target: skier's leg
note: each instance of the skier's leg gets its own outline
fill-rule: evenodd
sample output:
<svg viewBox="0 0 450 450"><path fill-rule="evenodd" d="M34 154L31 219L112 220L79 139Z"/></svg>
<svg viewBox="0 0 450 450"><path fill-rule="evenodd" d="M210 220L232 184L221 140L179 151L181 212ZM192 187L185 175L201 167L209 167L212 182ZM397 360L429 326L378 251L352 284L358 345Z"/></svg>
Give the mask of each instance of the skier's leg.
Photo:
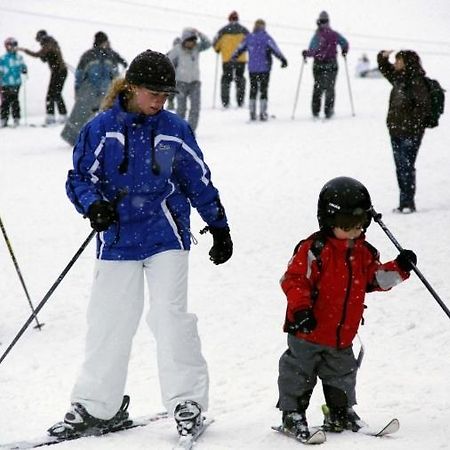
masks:
<svg viewBox="0 0 450 450"><path fill-rule="evenodd" d="M312 103L311 108L312 106L312 113L314 117L318 117L321 109L321 101L323 90L323 76L322 69L314 62L313 71L314 83L313 88Z"/></svg>
<svg viewBox="0 0 450 450"><path fill-rule="evenodd" d="M246 84L246 80L244 75L245 69L245 63L239 62L235 62L235 70L236 92L236 97L237 103L239 107L243 105L245 97Z"/></svg>
<svg viewBox="0 0 450 450"><path fill-rule="evenodd" d="M268 119L268 115L267 111L268 105L268 90L270 78L270 72L260 73L260 120L265 121Z"/></svg>
<svg viewBox="0 0 450 450"><path fill-rule="evenodd" d="M195 131L198 125L199 118L201 105L201 81L195 81L190 84L190 102L189 123L193 131Z"/></svg>
<svg viewBox="0 0 450 450"><path fill-rule="evenodd" d="M11 88L6 86L2 86L1 89L2 93L1 98L2 98L1 107L1 120L2 126L6 126L8 121L11 103Z"/></svg>
<svg viewBox="0 0 450 450"><path fill-rule="evenodd" d="M176 105L177 107L176 112L180 117L184 119L186 117L187 103L188 87L188 83L182 82L177 82L177 88L178 92L176 96Z"/></svg>
<svg viewBox="0 0 450 450"><path fill-rule="evenodd" d="M250 119L252 120L256 120L256 100L258 89L258 73L250 73L250 88L249 101Z"/></svg>
<svg viewBox="0 0 450 450"><path fill-rule="evenodd" d="M150 310L147 320L156 340L160 384L163 403L168 412L172 414L177 405L185 400L190 400L199 404L202 410L208 409L208 401L209 379L207 365L201 351L201 345L197 329L197 316L187 311L188 260L189 252L181 250L170 250L155 255L145 261L145 270L150 296Z"/></svg>
<svg viewBox="0 0 450 450"><path fill-rule="evenodd" d="M55 88L54 95L55 100L60 116L65 120L67 115L67 111L64 100L62 96L62 91L65 81L67 77L67 69L57 72Z"/></svg>
<svg viewBox="0 0 450 450"><path fill-rule="evenodd" d="M15 119L15 123L19 120L21 116L20 112L19 93L20 86L16 86L12 88L11 110L13 119Z"/></svg>
<svg viewBox="0 0 450 450"><path fill-rule="evenodd" d="M279 373L278 380L279 400L277 405L280 410L285 411L305 411L309 404L309 399L316 383L317 379L317 367L320 362L320 356L321 346L316 345L295 337L289 334L288 337L288 349L284 352L279 361Z"/></svg>
<svg viewBox="0 0 450 450"><path fill-rule="evenodd" d="M337 65L330 65L326 69L324 76L324 85L325 95L324 112L326 118L330 118L334 115L335 92L335 85L338 69Z"/></svg>
<svg viewBox="0 0 450 450"><path fill-rule="evenodd" d="M136 331L143 310L143 261L115 261L97 260L90 302L87 313L88 326L85 347L85 359L71 396L72 403L79 403L93 416L100 419L109 419L115 415L122 403L133 337Z"/></svg>
<svg viewBox="0 0 450 450"><path fill-rule="evenodd" d="M229 61L231 62L226 62L222 64L223 71L221 79L221 99L223 107L228 107L230 99L230 87L233 77L233 62Z"/></svg>

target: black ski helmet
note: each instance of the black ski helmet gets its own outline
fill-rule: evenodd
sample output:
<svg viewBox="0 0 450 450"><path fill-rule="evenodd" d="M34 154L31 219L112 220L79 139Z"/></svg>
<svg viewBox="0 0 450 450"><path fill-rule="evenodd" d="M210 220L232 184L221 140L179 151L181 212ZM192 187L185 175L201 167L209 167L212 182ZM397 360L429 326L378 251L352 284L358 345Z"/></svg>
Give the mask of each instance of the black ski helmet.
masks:
<svg viewBox="0 0 450 450"><path fill-rule="evenodd" d="M370 224L372 216L371 211L372 205L370 195L366 188L362 183L355 179L342 176L329 180L323 187L320 192L318 202L317 217L320 229L328 229L335 226L342 226L343 223L352 226L361 224L365 232Z"/></svg>

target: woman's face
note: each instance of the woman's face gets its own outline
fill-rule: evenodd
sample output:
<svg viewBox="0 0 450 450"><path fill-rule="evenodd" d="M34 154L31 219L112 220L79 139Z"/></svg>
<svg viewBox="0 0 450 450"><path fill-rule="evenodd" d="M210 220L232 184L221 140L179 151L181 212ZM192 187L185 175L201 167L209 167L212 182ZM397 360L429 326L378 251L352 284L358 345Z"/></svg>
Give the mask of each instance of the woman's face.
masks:
<svg viewBox="0 0 450 450"><path fill-rule="evenodd" d="M134 86L134 94L131 101L131 111L151 116L156 114L163 108L164 104L167 99L169 94L165 92L161 92L150 90L144 87L138 86Z"/></svg>
<svg viewBox="0 0 450 450"><path fill-rule="evenodd" d="M405 64L403 58L401 57L396 57L394 65L394 69L397 71L400 71L404 69L405 68Z"/></svg>

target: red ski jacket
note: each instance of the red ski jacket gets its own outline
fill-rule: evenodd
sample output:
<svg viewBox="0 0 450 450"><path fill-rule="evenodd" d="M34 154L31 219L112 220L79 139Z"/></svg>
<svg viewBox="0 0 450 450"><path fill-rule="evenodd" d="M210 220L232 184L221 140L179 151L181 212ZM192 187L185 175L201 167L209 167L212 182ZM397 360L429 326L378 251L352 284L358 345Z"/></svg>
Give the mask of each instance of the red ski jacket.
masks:
<svg viewBox="0 0 450 450"><path fill-rule="evenodd" d="M315 330L308 334L296 331L295 336L314 343L340 348L345 348L351 345L363 316L365 293L372 291L386 291L409 277L409 273L402 271L395 261L380 264L378 251L365 241L364 234L355 240L342 240L327 236L325 239L321 233L316 233L300 243L289 264L286 272L280 281L281 286L287 297L287 309L284 331L288 331L294 320L294 312L311 307L318 324Z"/></svg>

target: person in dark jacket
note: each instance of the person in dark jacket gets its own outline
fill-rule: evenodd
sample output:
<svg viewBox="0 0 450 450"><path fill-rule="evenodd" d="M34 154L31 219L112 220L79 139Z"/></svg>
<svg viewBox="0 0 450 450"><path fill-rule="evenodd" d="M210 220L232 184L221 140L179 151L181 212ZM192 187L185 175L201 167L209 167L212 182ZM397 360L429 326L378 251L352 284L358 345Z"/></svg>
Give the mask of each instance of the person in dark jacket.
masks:
<svg viewBox="0 0 450 450"><path fill-rule="evenodd" d="M50 125L56 123L55 116L55 104L60 115L59 122L64 123L67 117L67 111L64 100L62 96L62 92L67 75L67 68L63 58L61 50L57 41L44 30L39 30L36 35L36 40L41 45L41 49L35 52L24 48L18 49L23 51L28 55L33 57L40 58L43 62L47 62L49 66L51 74L46 97L46 115L45 124Z"/></svg>
<svg viewBox="0 0 450 450"><path fill-rule="evenodd" d="M349 43L341 34L333 30L329 24L329 16L326 11L322 11L319 16L316 22L318 27L311 41L308 49L302 52L303 58L314 57L313 71L314 83L312 101L312 113L315 118L319 116L321 109L322 98L325 94L324 109L325 118L329 119L334 115L335 93L335 84L338 71L337 54L337 45L341 47L342 54L345 58L349 50Z"/></svg>
<svg viewBox="0 0 450 450"><path fill-rule="evenodd" d="M412 250L402 250L394 260L381 264L379 252L366 241L364 233L371 223L372 209L370 194L362 183L350 177L337 177L327 182L321 190L318 201L317 214L320 230L298 243L280 283L287 300L284 330L287 334L288 348L280 357L278 382L279 394L278 408L282 411L283 428L301 439L307 439L310 434L306 417L306 413L317 378L321 379L324 394L329 413L324 422L325 430L335 432L351 429L355 432L364 425L352 407L356 404L355 388L358 362L353 353L352 344L363 316L365 293L375 291L387 291L408 278L417 258Z"/></svg>
<svg viewBox="0 0 450 450"><path fill-rule="evenodd" d="M415 199L416 185L416 174L415 163L425 130L426 119L431 114L431 102L427 86L424 79L425 73L417 53L410 50L399 51L395 56L395 64L389 63L389 55L393 52L384 50L378 53L378 66L382 74L393 86L390 94L387 118L387 124L392 146L398 184L400 192L399 206L393 211L403 213L411 213L416 211Z"/></svg>
<svg viewBox="0 0 450 450"><path fill-rule="evenodd" d="M166 411L175 417L179 434L185 436L198 432L204 420L203 411L207 411L209 383L207 365L202 353L197 328L197 316L188 311L187 298L189 253L191 241L190 214L192 205L208 225L214 241L208 256L215 265L223 264L232 256L233 248L226 213L192 130L184 119L162 108L169 93L176 91L175 70L167 56L148 49L135 57L123 78L115 79L102 105L104 110L87 123L81 131L73 152L73 168L69 171L66 183L67 195L79 213L90 219L91 226L97 233L97 258L89 308L85 359L71 395L71 407L63 419L48 430L51 436L70 438L79 433L113 429L128 419L129 397L124 394L132 342L143 311L145 281L148 288L151 306L147 321L155 338L162 400Z"/></svg>
<svg viewBox="0 0 450 450"><path fill-rule="evenodd" d="M242 53L234 62L231 58L233 53L241 42L249 33L248 29L239 23L239 17L237 11L232 11L228 18L230 22L219 30L213 41L213 47L216 52L221 54L222 58L222 67L223 71L221 79L221 99L223 107L228 108L230 101L230 87L233 80L236 82L236 98L237 104L240 108L244 103L246 82L244 75L247 58L246 53Z"/></svg>
<svg viewBox="0 0 450 450"><path fill-rule="evenodd" d="M105 32L100 31L95 34L92 48L83 53L81 57L75 72L75 102L70 115L61 133L61 137L71 145L74 145L79 132L82 126L94 115L99 111L100 105L113 79L119 75L119 64L126 68L127 64L126 60L111 48L108 37Z"/></svg>
<svg viewBox="0 0 450 450"><path fill-rule="evenodd" d="M249 57L248 69L250 78L250 93L249 100L250 120L254 121L257 118L256 107L258 92L259 94L259 117L262 122L268 120L268 93L271 69L272 67L272 54L281 61L281 67L285 68L288 64L287 60L272 37L266 31L266 22L262 19L257 19L254 25L253 32L246 36L246 37L234 52L231 59L235 62L243 52L248 51Z"/></svg>

